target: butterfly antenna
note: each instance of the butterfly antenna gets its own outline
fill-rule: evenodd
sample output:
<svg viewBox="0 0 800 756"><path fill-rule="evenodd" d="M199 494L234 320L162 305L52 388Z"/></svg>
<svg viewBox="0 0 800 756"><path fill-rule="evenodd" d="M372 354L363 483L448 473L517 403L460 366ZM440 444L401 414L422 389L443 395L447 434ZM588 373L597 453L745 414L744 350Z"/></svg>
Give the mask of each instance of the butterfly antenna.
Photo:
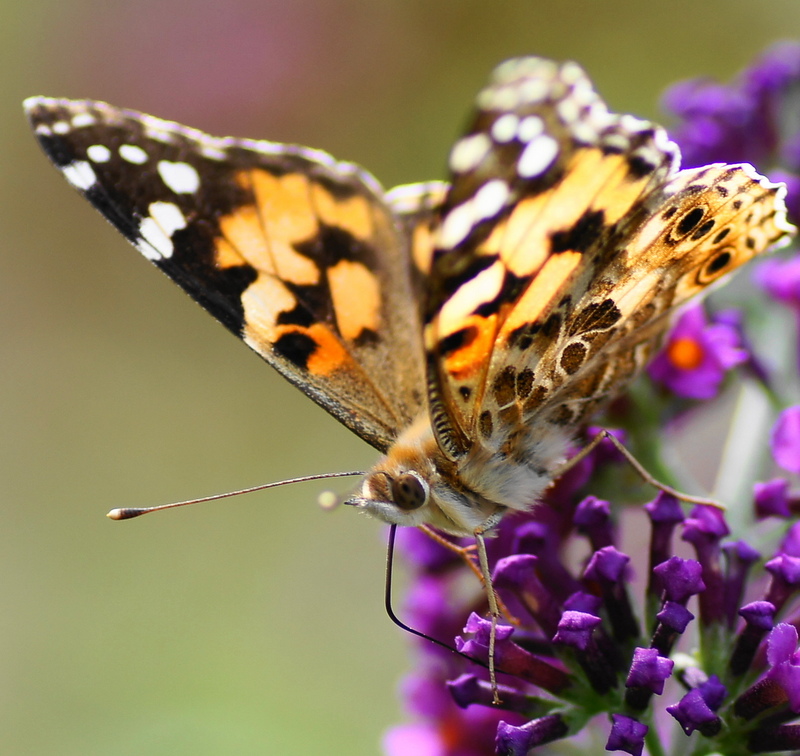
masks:
<svg viewBox="0 0 800 756"><path fill-rule="evenodd" d="M200 503L217 500L291 484L326 479L366 475L361 471L322 473L277 481L242 489L204 497L143 508L115 508L107 513L107 517L114 520L123 520L135 518L148 513ZM325 508L332 508L335 503L331 501L330 492L326 492L320 496L320 503Z"/></svg>

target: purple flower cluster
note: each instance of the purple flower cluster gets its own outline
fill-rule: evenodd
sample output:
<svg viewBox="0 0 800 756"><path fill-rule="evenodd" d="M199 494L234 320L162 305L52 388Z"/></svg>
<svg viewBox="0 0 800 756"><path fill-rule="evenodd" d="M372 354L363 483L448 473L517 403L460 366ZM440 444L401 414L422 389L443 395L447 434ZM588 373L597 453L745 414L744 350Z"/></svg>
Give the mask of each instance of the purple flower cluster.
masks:
<svg viewBox="0 0 800 756"><path fill-rule="evenodd" d="M795 626L800 624L800 607L792 602L800 589L800 535L785 540L764 567L770 579L749 579L760 555L743 541L731 541L722 511L698 505L687 517L675 497L662 493L644 508L649 520L648 564L633 569L631 555L619 549L619 533L608 503L588 496L573 508L565 506L557 485L549 501L533 514L506 518L490 545L494 587L512 619L498 625L495 653L501 703L495 706L486 669L427 641L418 641L419 666L402 688L416 722L391 729L384 744L388 756L419 754L442 756L523 756L532 749L578 733L593 716L606 715L606 749L639 755L648 743L663 743L670 715L688 737L695 731L716 742L720 754L761 752L763 742L772 750L793 749L800 745L800 725L788 724L800 715L800 657ZM484 618L488 607L482 591L464 592L461 558L418 532L408 532L403 547L417 571L405 617L415 627L446 642L468 617L454 647L466 656L487 664L491 622ZM698 647L691 656L676 653L690 628ZM693 549L691 559L674 555L677 535ZM638 606L634 596L635 574L641 570L647 577Z"/></svg>
<svg viewBox="0 0 800 756"><path fill-rule="evenodd" d="M672 86L663 97L666 110L678 117L679 121L671 130L671 134L681 147L684 167L699 166L714 162L750 162L768 173L772 179L787 182L789 217L796 223L800 218L800 99L800 43L782 42L771 47L749 68L744 71L729 85L706 78L688 80Z"/></svg>

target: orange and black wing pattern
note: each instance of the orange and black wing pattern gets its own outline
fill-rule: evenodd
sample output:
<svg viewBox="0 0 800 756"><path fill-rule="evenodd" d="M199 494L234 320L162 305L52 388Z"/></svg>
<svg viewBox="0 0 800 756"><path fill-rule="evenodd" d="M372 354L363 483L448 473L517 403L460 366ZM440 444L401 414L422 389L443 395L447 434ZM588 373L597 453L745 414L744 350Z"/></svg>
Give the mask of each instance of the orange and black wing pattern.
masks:
<svg viewBox="0 0 800 756"><path fill-rule="evenodd" d="M92 100L63 100L39 97L26 100L26 111L42 148L67 179L141 252L238 337L338 419L378 449L384 450L425 406L423 362L418 308L408 307L414 285L409 265L408 234L385 203L382 189L370 175L353 164L338 162L323 152L273 142L214 137L180 125Z"/></svg>
<svg viewBox="0 0 800 756"><path fill-rule="evenodd" d="M474 122L450 153L451 186L441 205L441 219L433 235L429 280L424 310L424 334L433 428L442 449L453 459L465 458L476 442L494 453L530 457L548 426L578 426L595 408L624 388L643 364L676 307L755 255L788 238L793 229L786 221L782 185L772 184L748 166L715 166L678 173L679 151L662 128L650 122L610 112L579 65L528 57L503 62L478 96Z"/></svg>

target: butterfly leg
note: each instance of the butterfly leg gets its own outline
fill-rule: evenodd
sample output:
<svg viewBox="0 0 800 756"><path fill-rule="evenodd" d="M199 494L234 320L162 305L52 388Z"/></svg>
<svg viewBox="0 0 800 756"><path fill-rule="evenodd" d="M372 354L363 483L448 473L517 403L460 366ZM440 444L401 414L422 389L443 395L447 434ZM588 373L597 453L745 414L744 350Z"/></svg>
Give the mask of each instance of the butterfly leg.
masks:
<svg viewBox="0 0 800 756"><path fill-rule="evenodd" d="M626 447L623 443L607 430L603 429L593 437L591 441L575 455L569 459L554 472L552 479L556 480L586 457L604 440L609 440L641 478L646 483L657 489L673 496L679 500L689 503L710 506L720 509L725 509L724 505L711 498L687 494L659 481L652 476Z"/></svg>
<svg viewBox="0 0 800 756"><path fill-rule="evenodd" d="M421 525L417 527L439 544L458 555L462 559L483 585L487 585L484 573L480 565L480 558L476 564L475 555L478 550L477 539L476 543L466 546L459 546L426 525ZM512 614L500 597L495 594L495 601L500 614L512 625L517 626L521 624L519 619Z"/></svg>
<svg viewBox="0 0 800 756"><path fill-rule="evenodd" d="M495 664L495 649L497 626L499 615L499 609L498 598L495 592L491 579L484 537L484 529L480 526L474 530L474 536L476 540L477 550L482 579L486 591L491 617L491 628L489 641L488 662L488 668L493 697L493 705L500 705L501 701L498 691Z"/></svg>

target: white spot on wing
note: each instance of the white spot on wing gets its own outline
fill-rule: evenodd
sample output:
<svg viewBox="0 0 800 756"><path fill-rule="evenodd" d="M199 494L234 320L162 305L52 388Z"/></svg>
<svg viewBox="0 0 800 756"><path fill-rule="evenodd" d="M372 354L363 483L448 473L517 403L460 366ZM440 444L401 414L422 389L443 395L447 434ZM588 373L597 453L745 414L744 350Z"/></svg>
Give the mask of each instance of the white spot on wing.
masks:
<svg viewBox="0 0 800 756"><path fill-rule="evenodd" d="M472 201L470 200L450 210L444 219L441 228L438 242L441 247L446 249L454 247L462 241L468 235L474 224L474 217L472 205Z"/></svg>
<svg viewBox="0 0 800 756"><path fill-rule="evenodd" d="M495 215L504 207L511 191L502 179L496 179L486 183L478 190L473 198L452 209L443 220L438 240L438 244L443 248L451 248L463 241L477 223Z"/></svg>
<svg viewBox="0 0 800 756"><path fill-rule="evenodd" d="M580 115L580 105L576 100L571 97L560 101L556 106L557 111L562 121L568 126L579 120Z"/></svg>
<svg viewBox="0 0 800 756"><path fill-rule="evenodd" d="M76 161L62 168L65 177L73 186L80 190L85 191L95 184L97 178L95 173L90 164L85 161Z"/></svg>
<svg viewBox="0 0 800 756"><path fill-rule="evenodd" d="M550 80L539 78L532 78L522 83L520 87L520 99L527 104L532 104L540 102L546 98L551 92L552 83Z"/></svg>
<svg viewBox="0 0 800 756"><path fill-rule="evenodd" d="M495 97L494 108L501 110L514 110L521 104L520 95L520 90L512 86L508 85L496 89Z"/></svg>
<svg viewBox="0 0 800 756"><path fill-rule="evenodd" d="M504 265L499 260L494 263L458 288L451 298L446 301L439 314L438 330L441 335L448 335L464 327L465 321L481 304L493 301L500 291L504 279L505 271Z"/></svg>
<svg viewBox="0 0 800 756"><path fill-rule="evenodd" d="M200 185L200 178L196 169L190 164L183 162L173 162L162 160L157 165L158 172L165 184L174 192L180 194L190 194L196 192Z"/></svg>
<svg viewBox="0 0 800 756"><path fill-rule="evenodd" d="M557 141L546 134L542 134L527 145L521 154L517 168L518 174L523 178L531 178L541 175L553 162L558 155L559 149Z"/></svg>
<svg viewBox="0 0 800 756"><path fill-rule="evenodd" d="M509 189L506 183L500 179L496 179L487 183L476 192L473 202L476 219L482 219L492 217L503 208L509 195Z"/></svg>
<svg viewBox="0 0 800 756"><path fill-rule="evenodd" d="M563 81L568 84L575 84L585 78L584 72L581 67L572 61L568 61L561 66L560 74Z"/></svg>
<svg viewBox="0 0 800 756"><path fill-rule="evenodd" d="M71 130L70 124L65 121L57 121L52 124L52 131L57 134L63 135L67 133Z"/></svg>
<svg viewBox="0 0 800 756"><path fill-rule="evenodd" d="M119 153L123 160L135 164L142 164L146 162L148 158L147 154L141 147L129 144L125 144L119 147Z"/></svg>
<svg viewBox="0 0 800 756"><path fill-rule="evenodd" d="M517 132L519 140L525 143L529 142L544 131L544 123L539 116L531 115L524 118L520 123Z"/></svg>
<svg viewBox="0 0 800 756"><path fill-rule="evenodd" d="M613 133L613 132L603 136L602 142L604 147L615 149L622 152L627 151L630 147L630 140L626 135L619 133Z"/></svg>
<svg viewBox="0 0 800 756"><path fill-rule="evenodd" d="M96 121L93 115L87 112L83 112L75 115L72 119L72 126L75 128L79 128L94 125Z"/></svg>
<svg viewBox="0 0 800 756"><path fill-rule="evenodd" d="M506 113L495 121L491 128L491 132L494 139L501 143L505 143L513 139L516 134L519 121L518 117L512 113Z"/></svg>
<svg viewBox="0 0 800 756"><path fill-rule="evenodd" d="M171 257L174 251L174 245L171 238L176 231L186 227L186 219L176 204L167 202L153 202L148 206L149 216L140 223L139 232L142 238L137 247L144 256L154 261Z"/></svg>
<svg viewBox="0 0 800 756"><path fill-rule="evenodd" d="M622 128L630 132L635 133L646 131L653 128L653 124L629 114L623 114L620 118L620 124Z"/></svg>
<svg viewBox="0 0 800 756"><path fill-rule="evenodd" d="M450 156L449 165L452 171L457 173L469 171L477 167L487 154L491 148L491 141L484 133L477 133L463 138L457 142L453 148Z"/></svg>
<svg viewBox="0 0 800 756"><path fill-rule="evenodd" d="M87 148L87 155L94 163L103 163L108 161L111 156L111 152L105 145L95 144Z"/></svg>

